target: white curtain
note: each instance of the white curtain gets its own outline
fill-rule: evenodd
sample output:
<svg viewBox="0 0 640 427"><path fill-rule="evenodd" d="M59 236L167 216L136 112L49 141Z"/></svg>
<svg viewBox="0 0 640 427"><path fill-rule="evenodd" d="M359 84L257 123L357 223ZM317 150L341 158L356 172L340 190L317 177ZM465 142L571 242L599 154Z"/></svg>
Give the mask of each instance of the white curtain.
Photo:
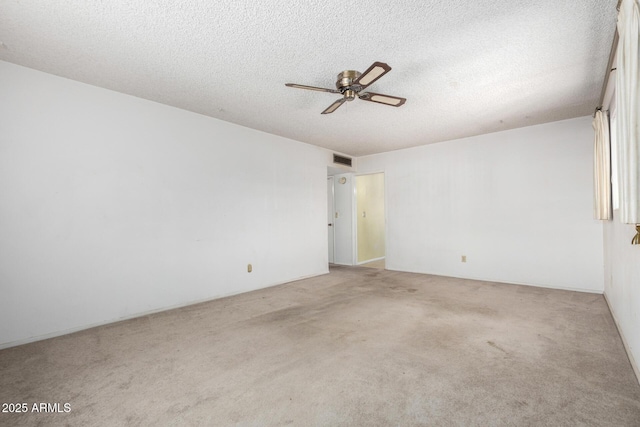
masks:
<svg viewBox="0 0 640 427"><path fill-rule="evenodd" d="M596 219L603 220L608 220L612 218L611 205L611 183L610 179L611 175L610 168L610 146L608 118L606 114L598 110L593 121L593 127L595 132L594 149L594 215Z"/></svg>
<svg viewBox="0 0 640 427"><path fill-rule="evenodd" d="M640 0L622 0L618 20L618 29L619 39L617 55L616 88L618 165L618 180L620 192L620 218L623 223L634 224L640 224L640 117L639 65L640 33L639 25L640 19Z"/></svg>

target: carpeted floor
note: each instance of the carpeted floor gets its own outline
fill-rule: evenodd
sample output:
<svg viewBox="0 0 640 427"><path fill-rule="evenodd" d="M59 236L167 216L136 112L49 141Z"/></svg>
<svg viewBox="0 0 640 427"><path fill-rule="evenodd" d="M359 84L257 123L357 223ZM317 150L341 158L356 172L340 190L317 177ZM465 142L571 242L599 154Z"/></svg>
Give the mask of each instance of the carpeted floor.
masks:
<svg viewBox="0 0 640 427"><path fill-rule="evenodd" d="M441 426L535 425L540 426L640 426L640 390L604 299L599 295L353 267L333 267L330 274L102 327L0 351L0 403L28 403L28 413L14 414L0 413L0 425L145 426L153 425L322 426L434 425ZM59 413L31 413L34 403L59 403Z"/></svg>
<svg viewBox="0 0 640 427"><path fill-rule="evenodd" d="M361 267L372 268L381 269L385 269L385 259L381 259L379 260L373 261L363 264L358 265Z"/></svg>

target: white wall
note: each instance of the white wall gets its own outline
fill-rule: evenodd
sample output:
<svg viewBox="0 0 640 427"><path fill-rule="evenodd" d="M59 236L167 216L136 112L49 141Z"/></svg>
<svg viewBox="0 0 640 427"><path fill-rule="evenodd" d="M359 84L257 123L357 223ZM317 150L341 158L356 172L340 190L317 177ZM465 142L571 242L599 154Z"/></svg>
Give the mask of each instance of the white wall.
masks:
<svg viewBox="0 0 640 427"><path fill-rule="evenodd" d="M601 223L592 219L592 151L593 135L590 117L585 117L358 158L358 173L385 171L387 199L387 240L386 265L388 269L551 287L603 292L603 232ZM461 263L461 255L467 255L467 263Z"/></svg>
<svg viewBox="0 0 640 427"><path fill-rule="evenodd" d="M605 288L604 293L626 348L630 360L639 381L640 376L640 323L640 245L631 245L631 240L635 233L634 225L623 224L619 221L618 198L617 174L616 143L617 134L616 129L615 74L612 72L605 95L604 110L609 110L612 151L612 181L613 219L609 221L603 221L604 229Z"/></svg>
<svg viewBox="0 0 640 427"><path fill-rule="evenodd" d="M0 347L166 308L241 292L327 272L326 178L331 152L178 109L53 76L0 61ZM253 273L247 273L247 263L253 263Z"/></svg>
<svg viewBox="0 0 640 427"><path fill-rule="evenodd" d="M614 220L605 222L604 229L605 283L605 295L624 341L637 376L640 381L640 373L638 363L640 359L640 245L631 245L631 240L635 233L635 229L633 225L622 224L618 218L618 211L614 210Z"/></svg>

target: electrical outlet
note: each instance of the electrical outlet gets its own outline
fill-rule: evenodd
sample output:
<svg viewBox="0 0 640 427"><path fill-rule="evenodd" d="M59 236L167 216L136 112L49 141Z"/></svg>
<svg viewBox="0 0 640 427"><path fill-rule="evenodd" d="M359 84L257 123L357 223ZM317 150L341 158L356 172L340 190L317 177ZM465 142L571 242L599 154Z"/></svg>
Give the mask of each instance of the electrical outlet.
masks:
<svg viewBox="0 0 640 427"><path fill-rule="evenodd" d="M248 264L247 269L247 270L250 274L252 271L252 264Z"/></svg>
<svg viewBox="0 0 640 427"><path fill-rule="evenodd" d="M461 262L465 263L467 262L467 258L466 255L462 255L461 258Z"/></svg>

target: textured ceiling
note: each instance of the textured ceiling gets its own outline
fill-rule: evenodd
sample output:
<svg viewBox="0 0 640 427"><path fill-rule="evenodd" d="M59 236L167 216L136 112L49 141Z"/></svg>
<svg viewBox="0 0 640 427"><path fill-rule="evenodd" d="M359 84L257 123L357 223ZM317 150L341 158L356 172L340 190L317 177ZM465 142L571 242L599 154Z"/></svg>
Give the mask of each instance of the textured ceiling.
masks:
<svg viewBox="0 0 640 427"><path fill-rule="evenodd" d="M592 114L598 101L615 27L617 0L407 0L349 1L321 0L298 1L270 0L102 0L1 0L0 5L0 59L75 80L144 98L352 155L363 155ZM394 69L370 87L371 91L408 98L404 106L397 108L359 100L344 104L334 114L320 115L338 96L334 94L287 88L285 82L334 88L337 73L347 69L363 71L376 60L387 63Z"/></svg>

